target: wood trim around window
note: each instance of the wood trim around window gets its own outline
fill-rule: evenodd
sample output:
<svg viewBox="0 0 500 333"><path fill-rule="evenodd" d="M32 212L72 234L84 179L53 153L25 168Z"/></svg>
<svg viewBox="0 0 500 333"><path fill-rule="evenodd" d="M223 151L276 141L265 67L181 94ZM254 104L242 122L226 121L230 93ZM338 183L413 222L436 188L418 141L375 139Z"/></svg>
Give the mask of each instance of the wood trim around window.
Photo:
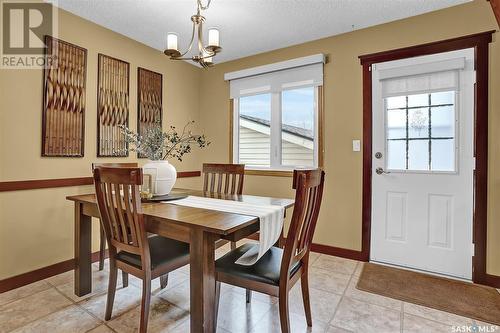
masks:
<svg viewBox="0 0 500 333"><path fill-rule="evenodd" d="M492 275L486 273L487 225L487 184L488 140L488 79L489 45L492 40L492 35L495 31L486 32L430 43L366 55L360 56L360 61L363 68L363 178L362 215L362 259L368 261L370 257L371 217L371 209L372 189L371 185L372 163L372 85L371 64L457 50L471 48L475 48L475 66L476 74L475 97L475 130L474 147L476 162L476 167L474 175L474 205L473 228L474 253L473 260L473 282L500 287L500 277Z"/></svg>
<svg viewBox="0 0 500 333"><path fill-rule="evenodd" d="M318 86L318 135L318 168L324 168L324 90L323 86ZM229 163L234 163L233 157L234 153L234 145L233 141L234 137L234 99L230 99L229 102ZM293 171L277 170L267 170L245 169L245 175L269 176L278 177L293 177Z"/></svg>
<svg viewBox="0 0 500 333"><path fill-rule="evenodd" d="M245 171L245 175L265 176L282 177L293 177L293 171L272 170L262 170L250 169L246 169Z"/></svg>
<svg viewBox="0 0 500 333"><path fill-rule="evenodd" d="M318 90L318 146L318 168L324 168L324 123L325 125L324 118L325 118L324 113L324 87L319 85Z"/></svg>
<svg viewBox="0 0 500 333"><path fill-rule="evenodd" d="M234 140L234 130L233 132L234 126L234 99L230 99L229 102L229 162L230 164L234 163L233 157L234 149L233 138Z"/></svg>

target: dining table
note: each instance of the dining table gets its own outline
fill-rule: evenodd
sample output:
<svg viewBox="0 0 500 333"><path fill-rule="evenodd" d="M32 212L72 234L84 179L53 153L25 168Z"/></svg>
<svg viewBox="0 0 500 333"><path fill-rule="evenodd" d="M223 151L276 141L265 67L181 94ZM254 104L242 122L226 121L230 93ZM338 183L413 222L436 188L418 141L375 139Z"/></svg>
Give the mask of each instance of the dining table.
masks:
<svg viewBox="0 0 500 333"><path fill-rule="evenodd" d="M166 202L142 202L142 210L146 231L150 233L190 243L190 332L215 332L215 248L224 240L235 242L255 233L259 230L260 221L258 217L199 208L188 207ZM74 203L74 255L75 259L74 280L74 293L78 296L84 296L92 291L91 267L92 259L91 247L92 223L92 217L100 218L95 194L72 195L65 198ZM285 208L291 208L295 202L291 199L246 195L230 195L186 189L174 189L171 193L175 195L186 195L215 198L225 200L230 200L262 205L277 205Z"/></svg>

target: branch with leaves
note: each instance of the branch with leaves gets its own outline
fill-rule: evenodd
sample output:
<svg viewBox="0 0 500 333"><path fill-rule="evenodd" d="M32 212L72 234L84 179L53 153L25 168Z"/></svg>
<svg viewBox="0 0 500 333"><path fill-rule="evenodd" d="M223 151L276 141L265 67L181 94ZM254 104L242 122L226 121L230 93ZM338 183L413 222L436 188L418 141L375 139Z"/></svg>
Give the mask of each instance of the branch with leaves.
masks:
<svg viewBox="0 0 500 333"><path fill-rule="evenodd" d="M204 148L211 143L202 135L194 135L189 128L194 124L194 121L189 121L184 127L181 133L177 132L176 127L171 125L167 132L164 133L159 122L145 130L144 134L140 135L134 132L124 125L119 126L122 133L125 137L126 142L131 146L128 150L135 151L151 160L165 160L171 158L175 158L182 162L183 155L191 152L191 145L196 145L200 148Z"/></svg>

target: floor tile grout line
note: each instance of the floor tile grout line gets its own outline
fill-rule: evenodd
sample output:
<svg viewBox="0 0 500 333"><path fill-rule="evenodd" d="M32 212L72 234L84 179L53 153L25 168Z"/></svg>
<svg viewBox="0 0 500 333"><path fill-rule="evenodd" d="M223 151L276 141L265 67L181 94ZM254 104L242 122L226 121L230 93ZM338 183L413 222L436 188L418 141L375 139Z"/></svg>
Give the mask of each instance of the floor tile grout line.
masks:
<svg viewBox="0 0 500 333"><path fill-rule="evenodd" d="M39 280L41 281L38 281L31 283L32 284L39 282L45 282L48 286L48 288L38 291L32 294L27 295L19 298L16 298L12 300L0 305L0 309L4 307L5 306L22 299L35 295L39 293L50 289L54 287L51 284L44 280ZM20 288L25 287L23 286L21 287L19 287L11 290L21 289ZM31 285L29 284L25 286L27 286Z"/></svg>
<svg viewBox="0 0 500 333"><path fill-rule="evenodd" d="M337 313L343 300L345 296L345 294L353 278L356 271L357 267L360 263L359 261L350 277L346 287L343 292L334 312L331 319L330 320L327 324L330 326L332 326L331 324L333 320L334 320Z"/></svg>
<svg viewBox="0 0 500 333"><path fill-rule="evenodd" d="M108 325L109 324L90 312L81 305L92 298L101 296L106 294L106 291L89 296L88 298L77 301L66 295L60 288L62 285L66 285L67 283L56 285L48 281L42 280L48 287L32 294L14 300L6 303L0 306L2 308L18 300L24 299L52 289L56 289L56 292L72 303L62 307L48 314L27 323L13 330L19 329L39 320L54 314L73 305L75 305L93 318L97 319L98 325L90 330L103 325L108 328L113 332L118 332ZM354 271L349 274L338 273L349 277L346 286L341 294L316 288L309 287L314 290L340 296L340 298L331 319L326 323L328 327L334 327L343 328L332 324L339 310L341 303L346 299L352 299L364 303L379 307L385 308L394 311L398 310L394 308L359 299L347 295L350 284L360 276L355 275L360 265L363 265L363 262L357 262ZM405 302L394 298L386 297L401 302L400 309L400 332L404 332L405 314L409 315L439 324L448 326L450 324L411 313L406 312ZM186 312L186 310L168 301L159 295L165 294L177 286L182 284L185 280L172 284L167 289L163 290L158 294L152 296L159 297L164 301L174 307ZM172 326L169 330L174 330L185 323L189 318L177 322L179 323ZM137 309L137 306L126 311L111 320L119 318L128 313ZM261 318L260 316L258 320L249 327L249 331L254 330ZM269 313L276 304L270 304L269 309L262 314L262 317ZM460 316L475 324L476 321L468 317ZM336 272L332 270L327 270L316 266L315 268L325 271ZM141 289L135 284L131 283L131 287ZM180 271L180 274L188 276L188 280L190 275ZM320 259L319 255L314 262ZM230 331L221 327L226 332ZM232 290L226 290L227 293ZM446 311L438 310L446 313ZM258 302L265 303L263 301Z"/></svg>
<svg viewBox="0 0 500 333"><path fill-rule="evenodd" d="M400 333L403 333L404 327L404 302L401 301L400 312Z"/></svg>
<svg viewBox="0 0 500 333"><path fill-rule="evenodd" d="M365 300L358 299L358 298L347 295L346 296L347 298L360 302L366 303L371 305L381 307L394 311L398 311L396 308L387 306L385 305L378 304L374 302ZM397 301L403 303L405 302L394 298L393 298L386 296L381 295L368 292L367 292L360 290L360 291L371 294Z"/></svg>
<svg viewBox="0 0 500 333"><path fill-rule="evenodd" d="M140 304L132 308L127 310L124 312L114 317L111 317L108 321L104 321L104 325L111 329L114 332L119 332L113 328L109 324L109 323L118 319L124 316L130 312L134 311L138 307L140 307Z"/></svg>
<svg viewBox="0 0 500 333"><path fill-rule="evenodd" d="M92 298L97 297L103 296L103 295L107 294L107 290L90 296L87 298L76 301L69 297L56 287L54 285L54 289L62 295L69 300L80 309L91 316L92 318L96 319L99 323L99 325L87 331L87 332L92 330L99 326L103 325L110 329L113 332L117 332L113 328L108 325L106 321L97 316L82 306L82 303L87 301ZM130 287L134 288L138 288L132 284L132 285L127 286L126 288ZM120 289L124 289L123 287Z"/></svg>
<svg viewBox="0 0 500 333"><path fill-rule="evenodd" d="M255 327L259 322L262 317L263 319L265 315L271 311L272 311L272 309L277 303L272 304L272 303L263 302L258 300L252 299L250 303L246 303L246 301L245 300L244 307L245 305L245 310L247 310L247 307L252 305L252 302L256 302L254 301L264 304L269 305L269 308L265 311L263 313L259 318L259 320L257 320L256 319L255 324L252 324L248 327L247 332L253 332ZM225 327L220 327L224 330L230 332L230 330L223 328ZM229 290L224 293L226 293L232 290Z"/></svg>
<svg viewBox="0 0 500 333"><path fill-rule="evenodd" d="M395 312L401 311L393 307L386 306L384 305L378 304L374 302L363 300L347 295L346 294L346 298L347 298L360 302L368 304L374 306L381 307L385 309L394 311ZM387 298L394 300L399 301L399 300L388 297ZM382 295L375 294L374 295L380 296ZM387 296L383 296L381 297L385 297ZM402 302L401 300L400 302Z"/></svg>
<svg viewBox="0 0 500 333"><path fill-rule="evenodd" d="M71 304L62 307L58 309L43 316L34 319L22 325L11 330L6 332L6 333L13 332L16 330L20 329L29 325L37 321L47 317L62 310L74 305L74 301L73 303L70 299ZM44 290L31 295L29 296L33 296L42 292L44 292L50 289L54 289L57 293L61 294L64 298L69 299L64 295L62 295L60 291L59 291L54 287L51 286L50 288ZM27 297L22 297L24 298L17 299L20 300L25 298Z"/></svg>
<svg viewBox="0 0 500 333"><path fill-rule="evenodd" d="M174 332L174 330L184 324L185 322L190 321L190 317L187 318L183 320L181 320L179 324L174 326L170 328L169 328L167 332ZM184 310L183 308L182 310Z"/></svg>
<svg viewBox="0 0 500 333"><path fill-rule="evenodd" d="M327 269L316 266L311 266L310 265L309 270L313 269L314 270L318 270L323 272L334 273L336 275L349 276L349 277L353 275L355 273L356 269L355 269L353 273L347 274L341 272L337 272Z"/></svg>
<svg viewBox="0 0 500 333"><path fill-rule="evenodd" d="M140 304L132 308L112 318L108 321L104 321L103 324L109 328L114 332L118 332L116 330L112 328L109 324L109 322L116 320L129 313L139 308L140 308ZM176 305L157 295L152 295L152 297L157 297L161 299L163 301L176 308L189 313L191 312L187 310ZM182 322L177 325L176 325L171 329L178 327L182 323L184 323L184 321L180 321ZM133 286L135 287L139 289L137 286Z"/></svg>
<svg viewBox="0 0 500 333"><path fill-rule="evenodd" d="M435 323L441 324L448 325L447 323L441 322L437 320L428 318L421 315L414 314L410 312L406 312L404 309L404 304L406 303L415 304L413 305L423 306L418 304L403 301L393 298L376 294L373 294L379 296L388 298L401 302L401 316L405 316L403 315L406 314L417 317L423 319L431 321ZM394 308L390 307L384 305L378 304L374 302L363 300L353 297L347 295L343 295L347 298L352 299L356 301L365 303L371 305L385 308L386 309L394 311L398 311ZM449 312L424 306L423 305L424 308L443 312L447 314L455 315L467 319L471 321L475 320L474 319L467 317L462 316Z"/></svg>
<svg viewBox="0 0 500 333"><path fill-rule="evenodd" d="M103 320L96 316L85 308L80 304L82 302L78 302L72 299L66 295L61 291L54 287L57 291L58 292L65 297L70 300L73 304L86 313L96 320L99 324L95 327L91 329L91 330L104 324L104 325L107 324ZM99 295L94 295L90 297L88 298L90 298Z"/></svg>

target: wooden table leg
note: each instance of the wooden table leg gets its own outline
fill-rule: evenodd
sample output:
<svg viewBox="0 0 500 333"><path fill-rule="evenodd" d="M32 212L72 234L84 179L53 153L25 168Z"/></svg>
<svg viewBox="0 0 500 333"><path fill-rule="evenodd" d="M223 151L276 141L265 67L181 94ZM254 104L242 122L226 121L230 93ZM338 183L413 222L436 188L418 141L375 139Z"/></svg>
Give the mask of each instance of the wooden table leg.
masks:
<svg viewBox="0 0 500 333"><path fill-rule="evenodd" d="M214 234L208 233L201 230L192 229L190 233L190 309L190 316L191 324L190 328L191 332L200 332L211 333L216 332L215 323L215 242L217 238Z"/></svg>
<svg viewBox="0 0 500 333"><path fill-rule="evenodd" d="M83 214L83 208L81 203L75 202L74 223L75 223L74 230L75 257L74 284L74 291L75 295L82 296L91 292L92 288L91 275L91 217Z"/></svg>

